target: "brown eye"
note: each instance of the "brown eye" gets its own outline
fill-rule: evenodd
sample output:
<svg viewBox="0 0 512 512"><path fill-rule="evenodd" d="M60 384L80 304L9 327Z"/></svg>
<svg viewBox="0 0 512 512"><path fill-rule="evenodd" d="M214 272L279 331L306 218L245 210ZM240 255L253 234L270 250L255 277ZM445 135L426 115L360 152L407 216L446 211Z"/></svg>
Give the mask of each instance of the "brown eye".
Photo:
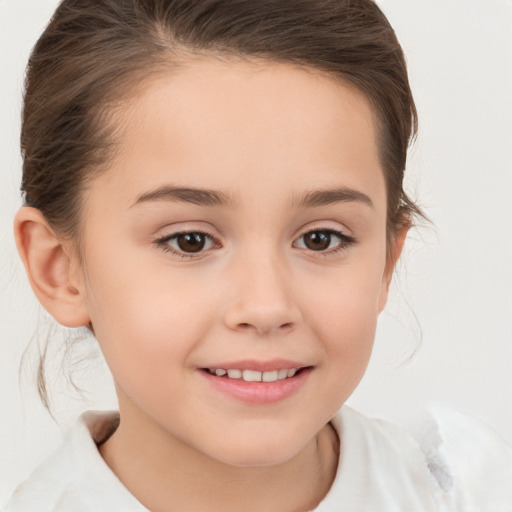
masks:
<svg viewBox="0 0 512 512"><path fill-rule="evenodd" d="M176 236L176 243L179 249L184 252L191 253L196 253L204 249L206 242L206 235L202 233L184 233Z"/></svg>
<svg viewBox="0 0 512 512"><path fill-rule="evenodd" d="M316 251L322 251L328 249L331 243L331 232L325 231L313 231L308 233L303 236L304 244L308 249Z"/></svg>
<svg viewBox="0 0 512 512"><path fill-rule="evenodd" d="M163 237L155 241L156 245L166 252L170 252L177 256L186 257L192 257L192 255L204 252L217 246L214 236L201 232L183 232Z"/></svg>
<svg viewBox="0 0 512 512"><path fill-rule="evenodd" d="M302 249L306 249L317 252L325 252L326 254L330 254L348 247L357 242L354 238L339 231L327 229L316 230L310 231L302 235L292 246Z"/></svg>

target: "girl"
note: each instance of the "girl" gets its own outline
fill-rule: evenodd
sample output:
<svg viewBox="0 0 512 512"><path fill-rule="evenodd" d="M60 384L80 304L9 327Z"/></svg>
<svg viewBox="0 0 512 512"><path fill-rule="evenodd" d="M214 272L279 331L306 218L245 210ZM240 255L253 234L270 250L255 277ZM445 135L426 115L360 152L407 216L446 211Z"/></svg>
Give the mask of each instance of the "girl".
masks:
<svg viewBox="0 0 512 512"><path fill-rule="evenodd" d="M28 67L22 131L24 205L15 219L16 241L32 287L40 302L59 323L70 328L86 326L96 337L114 378L120 413L85 414L68 435L62 447L14 492L5 510L107 511L230 510L508 510L512 507L512 455L509 448L480 424L464 421L464 443L452 438L458 415L437 412L430 441L423 445L392 424L370 420L346 407L337 412L357 386L368 363L379 313L384 309L393 270L414 217L422 214L402 189L408 143L416 129L416 115L400 45L382 12L372 1L264 1L64 0L35 48Z"/></svg>

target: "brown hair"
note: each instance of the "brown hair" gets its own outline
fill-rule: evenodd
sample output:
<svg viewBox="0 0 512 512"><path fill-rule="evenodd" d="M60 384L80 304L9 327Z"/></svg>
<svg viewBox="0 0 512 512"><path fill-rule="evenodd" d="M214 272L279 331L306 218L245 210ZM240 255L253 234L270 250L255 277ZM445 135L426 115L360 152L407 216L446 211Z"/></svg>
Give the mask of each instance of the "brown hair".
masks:
<svg viewBox="0 0 512 512"><path fill-rule="evenodd" d="M40 210L55 230L66 237L79 240L81 192L89 179L105 168L112 153L113 131L108 115L114 105L145 77L163 68L168 69L196 54L230 57L253 58L290 63L314 68L353 85L370 101L376 115L379 135L379 151L387 188L387 223L388 243L400 226L410 223L413 215L422 216L421 210L406 196L402 185L408 146L417 129L416 111L409 85L404 56L393 29L373 0L96 0L63 0L33 50L28 64L21 136L21 144L24 161L22 187L25 203Z"/></svg>

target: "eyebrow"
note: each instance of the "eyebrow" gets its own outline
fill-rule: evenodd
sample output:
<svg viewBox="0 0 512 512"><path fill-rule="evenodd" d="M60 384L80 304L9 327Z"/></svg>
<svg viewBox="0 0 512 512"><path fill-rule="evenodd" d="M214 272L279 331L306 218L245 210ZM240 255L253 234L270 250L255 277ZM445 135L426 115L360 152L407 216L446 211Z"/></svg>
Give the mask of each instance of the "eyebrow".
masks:
<svg viewBox="0 0 512 512"><path fill-rule="evenodd" d="M208 206L210 207L228 205L232 205L234 201L228 194L213 190L187 187L163 186L140 195L132 206L143 203L158 201L170 201L185 202L201 206Z"/></svg>
<svg viewBox="0 0 512 512"><path fill-rule="evenodd" d="M319 190L308 191L292 203L296 205L300 208L324 206L341 202L359 202L373 208L373 202L369 196L357 190L345 187L341 187L333 189Z"/></svg>
<svg viewBox="0 0 512 512"><path fill-rule="evenodd" d="M206 189L189 187L181 187L166 185L140 195L132 206L143 203L161 201L185 202L201 206L213 207L217 206L234 205L235 201L233 197L223 192L210 189ZM369 196L357 190L345 187L339 187L334 189L318 190L314 190L308 191L299 197L292 200L292 205L301 208L319 207L342 202L360 202L373 208L373 202Z"/></svg>

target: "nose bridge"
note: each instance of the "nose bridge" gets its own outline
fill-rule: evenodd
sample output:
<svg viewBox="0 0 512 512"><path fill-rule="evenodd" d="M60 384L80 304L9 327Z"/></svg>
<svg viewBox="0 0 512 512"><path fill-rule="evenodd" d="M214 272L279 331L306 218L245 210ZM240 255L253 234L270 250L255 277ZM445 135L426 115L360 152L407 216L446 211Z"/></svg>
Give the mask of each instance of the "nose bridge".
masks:
<svg viewBox="0 0 512 512"><path fill-rule="evenodd" d="M290 330L300 319L300 313L290 288L291 281L285 255L267 241L267 243L261 242L258 247L248 247L238 256L233 264L231 277L234 284L232 297L226 309L225 318L226 323L231 329L240 330L251 330L263 335L278 330Z"/></svg>

